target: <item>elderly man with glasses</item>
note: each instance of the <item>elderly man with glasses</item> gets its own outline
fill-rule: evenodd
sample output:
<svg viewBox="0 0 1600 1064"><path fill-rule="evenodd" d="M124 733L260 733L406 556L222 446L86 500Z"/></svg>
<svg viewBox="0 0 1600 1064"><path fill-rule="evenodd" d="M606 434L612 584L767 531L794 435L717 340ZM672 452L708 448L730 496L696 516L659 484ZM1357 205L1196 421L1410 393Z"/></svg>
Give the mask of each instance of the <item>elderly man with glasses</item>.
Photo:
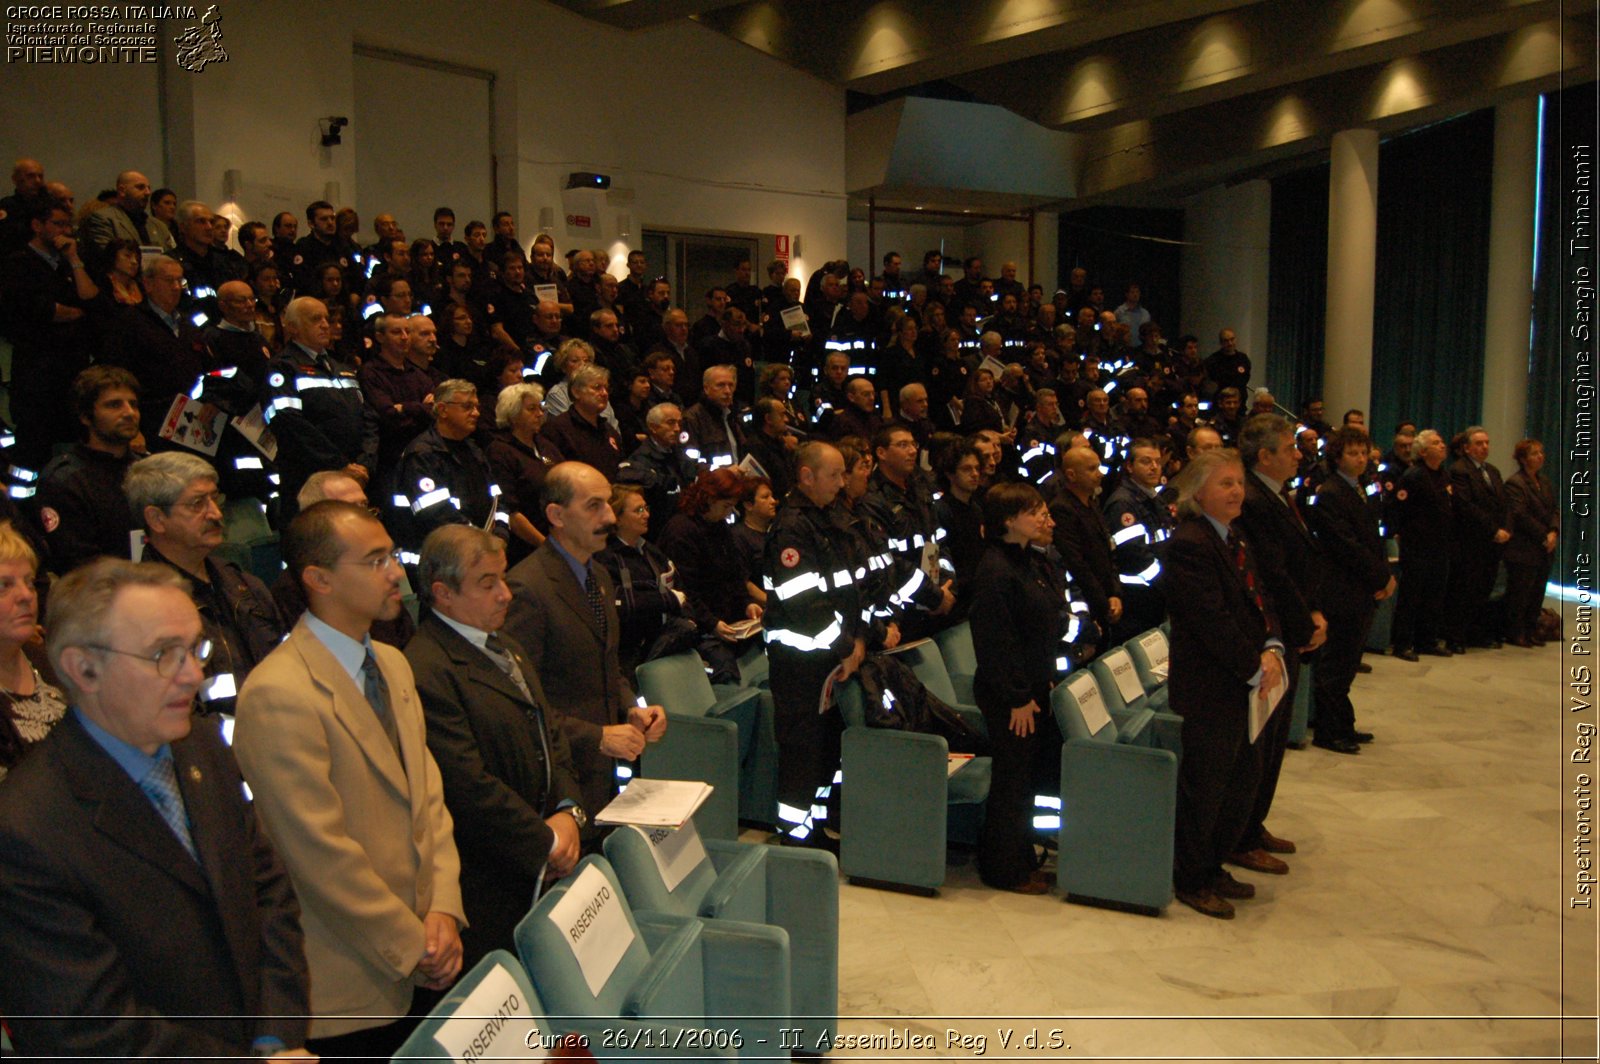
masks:
<svg viewBox="0 0 1600 1064"><path fill-rule="evenodd" d="M233 713L235 695L252 668L267 656L289 630L264 582L232 563L211 556L223 542L223 497L218 491L217 472L204 459L186 452L172 451L151 455L132 464L124 477L123 490L132 518L142 523L145 532L144 561L168 565L189 579L191 595L200 612L207 636L217 649L199 698L207 712Z"/></svg>
<svg viewBox="0 0 1600 1064"><path fill-rule="evenodd" d="M406 445L395 471L389 526L394 530L407 564L415 565L422 543L433 530L452 524L471 524L507 540L511 516L510 497L503 496L487 458L473 438L481 414L476 386L465 380L454 379L442 382L434 391L433 425Z"/></svg>
<svg viewBox="0 0 1600 1064"><path fill-rule="evenodd" d="M257 820L216 725L192 713L212 646L181 576L170 567L103 558L75 570L51 588L46 651L72 705L65 719L9 774L0 790L0 848L6 856L0 878L0 1001L19 1053L85 1058L303 1056L310 1005L300 914L289 878Z"/></svg>

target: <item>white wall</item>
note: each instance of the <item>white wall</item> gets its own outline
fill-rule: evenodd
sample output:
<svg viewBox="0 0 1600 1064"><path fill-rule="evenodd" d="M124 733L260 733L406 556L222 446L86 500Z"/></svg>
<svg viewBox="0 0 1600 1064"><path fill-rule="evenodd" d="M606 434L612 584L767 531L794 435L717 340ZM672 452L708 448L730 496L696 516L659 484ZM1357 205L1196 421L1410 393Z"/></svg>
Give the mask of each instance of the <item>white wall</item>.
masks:
<svg viewBox="0 0 1600 1064"><path fill-rule="evenodd" d="M920 269L922 253L943 246L946 273L959 279L961 259L973 254L983 257L987 274L998 276L1001 263L1014 260L1019 266L1018 279L1026 286L1035 280L1044 286L1048 296L1057 287L1059 218L1055 213L1042 212L1036 215L1034 241L1034 278L1028 277L1027 228L1025 222L996 220L965 225L879 220L876 226L876 256L873 260L873 273L881 272L882 255L890 250L899 251L903 258L902 272L915 273ZM851 220L848 224L848 258L852 265L865 265L868 260L868 226L866 220Z"/></svg>
<svg viewBox="0 0 1600 1064"><path fill-rule="evenodd" d="M1184 201L1184 229L1186 244L1181 255L1181 278L1184 319L1180 330L1200 337L1202 353L1214 350L1217 333L1225 327L1235 330L1239 348L1249 354L1257 369L1252 382L1271 388L1273 384L1261 376L1267 363L1268 253L1270 234L1270 182L1256 179L1231 187L1217 186Z"/></svg>
<svg viewBox="0 0 1600 1064"><path fill-rule="evenodd" d="M166 183L158 109L158 74L155 65L58 66L8 63L0 90L0 130L4 130L4 158L0 160L0 188L6 196L12 192L9 177L15 157L36 157L44 166L47 180L65 182L73 191L79 207L103 189L112 188L116 174L125 169L141 170L157 188Z"/></svg>
<svg viewBox="0 0 1600 1064"><path fill-rule="evenodd" d="M870 260L870 274L881 273L882 256L889 251L898 251L902 257L902 274L910 275L920 271L923 254L927 251L941 248L946 257L945 272L959 276L959 266L951 266L965 254L974 228L953 223L922 222L917 220L885 222L881 216L875 226L876 238L875 242L876 256ZM848 224L848 260L854 266L869 267L869 240L868 223L864 220L850 220ZM892 215L896 218L907 218L903 215Z"/></svg>
<svg viewBox="0 0 1600 1064"><path fill-rule="evenodd" d="M355 105L353 51L356 42L494 72L499 205L515 213L524 243L537 231L540 207L563 215L561 185L572 170L610 173L614 185L595 232L569 240L564 223L556 225L556 243L593 246L618 236L618 215L627 214L634 243L643 227L761 233L767 253L773 234L803 235L805 259L815 263L845 255L844 92L686 20L637 34L612 30L548 4L493 0L470 5L404 0L378 5L350 0L258 0L226 6L222 26L229 60L194 75L173 68L168 79L178 160L192 150L192 173L163 176L184 194L220 204L225 170L240 171L239 203L248 217L264 216L288 202L296 212L337 185L339 205L357 203L355 146L363 132ZM130 155L155 179L159 156L144 162L159 128L152 86L134 113L107 123L100 99L131 72L154 83L148 67L32 68L12 66L0 101L7 131L45 158L48 173L116 171ZM425 184L450 165L422 144L392 163ZM320 148L317 120L333 114L352 118L339 147ZM404 219L409 236L427 235L432 219ZM793 269L803 275L816 267L801 261Z"/></svg>

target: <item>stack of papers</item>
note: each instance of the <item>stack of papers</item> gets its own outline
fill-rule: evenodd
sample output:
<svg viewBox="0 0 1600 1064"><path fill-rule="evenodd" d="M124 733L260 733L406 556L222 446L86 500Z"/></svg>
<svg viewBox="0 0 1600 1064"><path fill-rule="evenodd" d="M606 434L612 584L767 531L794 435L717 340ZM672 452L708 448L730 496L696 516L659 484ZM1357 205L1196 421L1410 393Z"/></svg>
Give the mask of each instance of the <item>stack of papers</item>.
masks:
<svg viewBox="0 0 1600 1064"><path fill-rule="evenodd" d="M634 778L625 789L595 817L596 823L606 825L631 825L643 828L667 828L676 830L689 820L715 789L710 784L699 781L686 781L645 778Z"/></svg>

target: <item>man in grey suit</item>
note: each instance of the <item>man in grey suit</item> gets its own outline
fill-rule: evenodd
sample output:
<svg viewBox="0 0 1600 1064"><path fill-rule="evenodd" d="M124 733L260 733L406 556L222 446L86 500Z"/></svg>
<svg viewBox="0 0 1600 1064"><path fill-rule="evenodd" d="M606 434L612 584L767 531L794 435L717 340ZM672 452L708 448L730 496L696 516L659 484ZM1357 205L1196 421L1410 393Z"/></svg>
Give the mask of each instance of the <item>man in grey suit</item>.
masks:
<svg viewBox="0 0 1600 1064"><path fill-rule="evenodd" d="M608 503L610 485L596 469L579 462L563 462L550 469L541 492L551 532L544 545L509 571L508 580L513 596L504 630L533 655L533 663L570 744L584 809L600 811L616 792L614 759L635 760L647 742L657 741L666 730L666 716L661 706L640 706L618 663L619 623L612 584L603 566L592 563L593 556L605 547L616 520ZM584 833L584 848L592 850L600 837L591 824Z"/></svg>
<svg viewBox="0 0 1600 1064"><path fill-rule="evenodd" d="M86 1058L306 1056L308 976L295 892L243 791L240 775L215 723L192 713L211 649L184 579L168 566L102 558L73 571L51 588L47 652L73 706L65 718L0 784L0 1010L9 1020L19 1054Z"/></svg>
<svg viewBox="0 0 1600 1064"><path fill-rule="evenodd" d="M118 174L115 185L116 198L104 208L89 215L82 223L79 239L85 250L95 261L96 271L108 264L104 260L105 247L113 240L131 240L141 245L158 247L165 251L176 247L175 241L167 226L148 212L152 189L149 180L141 172L129 170Z"/></svg>
<svg viewBox="0 0 1600 1064"><path fill-rule="evenodd" d="M580 855L580 829L587 821L564 733L546 718L549 701L523 647L502 632L512 595L506 583L506 544L491 533L469 525L447 525L432 532L422 544L418 585L427 608L416 634L405 648L426 718L427 744L440 768L446 805L452 816L461 866L461 891L469 927L462 930L463 967L469 969L490 949L512 949L512 931L528 910L542 877L570 874Z"/></svg>

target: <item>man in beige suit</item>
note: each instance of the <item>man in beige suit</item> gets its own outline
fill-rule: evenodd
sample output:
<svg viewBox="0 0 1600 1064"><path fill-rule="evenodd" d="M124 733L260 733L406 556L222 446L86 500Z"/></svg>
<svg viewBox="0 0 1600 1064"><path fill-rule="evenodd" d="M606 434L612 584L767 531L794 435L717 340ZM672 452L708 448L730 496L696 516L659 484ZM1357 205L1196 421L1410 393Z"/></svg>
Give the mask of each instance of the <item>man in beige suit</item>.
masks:
<svg viewBox="0 0 1600 1064"><path fill-rule="evenodd" d="M373 621L394 618L402 607L394 545L381 524L359 505L329 500L310 506L290 523L281 541L289 572L301 581L310 607L287 639L254 669L239 695L234 749L259 813L289 871L300 899L311 980L312 1036L306 1048L325 1057L387 1059L415 1025L403 1018L438 1000L434 994L413 994L414 986L441 992L455 981L462 959L458 928L465 922L458 882L459 864L439 771L427 748L424 718L410 668L401 652L368 638Z"/></svg>

